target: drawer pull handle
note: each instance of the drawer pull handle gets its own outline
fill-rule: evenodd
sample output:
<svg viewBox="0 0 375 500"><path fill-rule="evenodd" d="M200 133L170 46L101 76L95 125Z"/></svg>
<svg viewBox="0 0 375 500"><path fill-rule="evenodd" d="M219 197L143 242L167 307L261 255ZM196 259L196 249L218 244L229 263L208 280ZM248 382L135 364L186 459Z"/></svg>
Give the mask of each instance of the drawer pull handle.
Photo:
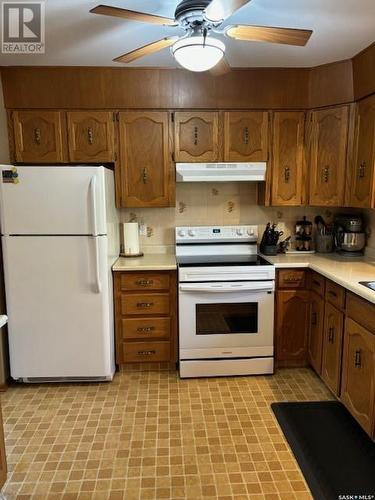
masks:
<svg viewBox="0 0 375 500"><path fill-rule="evenodd" d="M153 306L155 304L151 302L149 303L137 303L137 307L140 308L149 308Z"/></svg>
<svg viewBox="0 0 375 500"><path fill-rule="evenodd" d="M151 326L153 327L139 327L137 330L137 332L142 333L149 333L155 330L155 327Z"/></svg>
<svg viewBox="0 0 375 500"><path fill-rule="evenodd" d="M337 298L338 297L337 294L333 291L329 290L328 292L332 297Z"/></svg>
<svg viewBox="0 0 375 500"><path fill-rule="evenodd" d="M155 350L148 350L150 351L144 350L146 351L138 351L138 355L145 356L149 356L157 354Z"/></svg>
<svg viewBox="0 0 375 500"><path fill-rule="evenodd" d="M143 279L144 280L140 280L136 281L136 285L143 286L148 286L153 284L154 282L153 280Z"/></svg>
<svg viewBox="0 0 375 500"><path fill-rule="evenodd" d="M323 170L323 182L328 183L330 175L330 168L329 166L325 166Z"/></svg>
<svg viewBox="0 0 375 500"><path fill-rule="evenodd" d="M148 180L148 174L146 166L145 168L143 168L142 176L142 180L143 184L147 184Z"/></svg>
<svg viewBox="0 0 375 500"><path fill-rule="evenodd" d="M318 320L318 316L316 312L313 312L312 315L312 325L317 325Z"/></svg>
<svg viewBox="0 0 375 500"><path fill-rule="evenodd" d="M199 140L198 133L198 128L196 125L193 130L193 142L196 147L198 144L198 138Z"/></svg>
<svg viewBox="0 0 375 500"><path fill-rule="evenodd" d="M361 350L356 350L355 353L355 367L357 368L361 368L362 364L361 353L362 355Z"/></svg>
<svg viewBox="0 0 375 500"><path fill-rule="evenodd" d="M249 128L247 125L244 129L243 143L246 145L250 144L249 143Z"/></svg>
<svg viewBox="0 0 375 500"><path fill-rule="evenodd" d="M41 143L41 129L39 128L35 128L34 131L34 142L38 145L42 144Z"/></svg>
<svg viewBox="0 0 375 500"><path fill-rule="evenodd" d="M366 162L362 162L359 167L358 172L359 179L360 178L364 178L365 176Z"/></svg>
<svg viewBox="0 0 375 500"><path fill-rule="evenodd" d="M87 134L88 142L91 146L93 144L94 140L93 133L93 129L90 127L88 127Z"/></svg>
<svg viewBox="0 0 375 500"><path fill-rule="evenodd" d="M321 283L317 280L314 279L313 281L313 285L314 284L319 287L321 286Z"/></svg>
<svg viewBox="0 0 375 500"><path fill-rule="evenodd" d="M334 327L330 327L328 331L328 342L332 343L333 345L334 341L334 331L335 333Z"/></svg>
<svg viewBox="0 0 375 500"><path fill-rule="evenodd" d="M290 167L288 166L287 165L284 169L284 179L285 183L288 183L290 179Z"/></svg>
<svg viewBox="0 0 375 500"><path fill-rule="evenodd" d="M288 277L290 278L286 278L283 280L287 283L292 283L301 281L303 280L299 277Z"/></svg>

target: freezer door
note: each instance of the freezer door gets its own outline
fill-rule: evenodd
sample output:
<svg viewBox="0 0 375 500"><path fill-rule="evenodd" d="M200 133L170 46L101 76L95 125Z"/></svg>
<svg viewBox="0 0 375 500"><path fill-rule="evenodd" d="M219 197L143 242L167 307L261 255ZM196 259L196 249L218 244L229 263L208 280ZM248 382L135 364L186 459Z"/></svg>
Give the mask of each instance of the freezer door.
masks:
<svg viewBox="0 0 375 500"><path fill-rule="evenodd" d="M45 167L23 166L15 167L1 166L0 171L1 234L6 235L75 235L106 234L106 209L105 196L104 167L58 166ZM16 176L10 174L12 167Z"/></svg>
<svg viewBox="0 0 375 500"><path fill-rule="evenodd" d="M114 346L112 293L111 274L108 267L107 252L107 236L95 237L3 237L4 260L7 309L9 320L9 342L11 375L14 379L38 377L104 377L111 378L114 372Z"/></svg>

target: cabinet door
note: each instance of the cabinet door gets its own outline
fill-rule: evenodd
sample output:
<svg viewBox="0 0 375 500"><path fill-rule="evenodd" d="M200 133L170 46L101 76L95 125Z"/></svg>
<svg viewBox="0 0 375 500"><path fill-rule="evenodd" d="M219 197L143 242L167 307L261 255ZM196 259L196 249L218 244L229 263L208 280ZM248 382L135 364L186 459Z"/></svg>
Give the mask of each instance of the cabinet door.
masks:
<svg viewBox="0 0 375 500"><path fill-rule="evenodd" d="M268 161L268 112L253 111L247 112L226 112L224 115L224 161L231 162Z"/></svg>
<svg viewBox="0 0 375 500"><path fill-rule="evenodd" d="M304 186L305 182L304 165L304 136L305 114L302 112L275 112L273 120L272 170L272 205L301 205L304 201Z"/></svg>
<svg viewBox="0 0 375 500"><path fill-rule="evenodd" d="M57 111L12 111L12 117L14 130L15 148L15 158L17 162L38 164L45 163L58 163L64 161L63 146L63 136L62 113Z"/></svg>
<svg viewBox="0 0 375 500"><path fill-rule="evenodd" d="M310 147L310 204L320 206L342 206L344 202L345 184L345 180L347 169L347 151L349 119L349 106L342 106L333 108L312 112L312 135Z"/></svg>
<svg viewBox="0 0 375 500"><path fill-rule="evenodd" d="M310 293L307 291L296 290L292 291L277 291L276 335L276 358L278 366L305 366L307 361L307 334L309 325L310 313Z"/></svg>
<svg viewBox="0 0 375 500"><path fill-rule="evenodd" d="M308 347L308 358L310 363L316 372L319 374L321 373L322 361L323 325L324 327L324 300L321 296L314 292L312 292L311 297L310 324Z"/></svg>
<svg viewBox="0 0 375 500"><path fill-rule="evenodd" d="M120 191L121 207L162 207L169 206L171 202L171 166L169 146L168 112L120 112L119 117L120 170Z"/></svg>
<svg viewBox="0 0 375 500"><path fill-rule="evenodd" d="M374 430L375 381L375 335L371 333L352 320L347 318L345 325L342 380L342 384L341 397L342 401L348 409L370 436L373 436Z"/></svg>
<svg viewBox="0 0 375 500"><path fill-rule="evenodd" d="M335 395L339 395L340 387L341 364L342 352L342 341L344 322L344 314L337 309L332 305L326 301L325 311L324 326L323 355L322 360L322 377L327 385Z"/></svg>
<svg viewBox="0 0 375 500"><path fill-rule="evenodd" d="M7 477L7 466L6 453L4 437L4 430L3 426L2 411L0 406L0 490L4 485L6 481Z"/></svg>
<svg viewBox="0 0 375 500"><path fill-rule="evenodd" d="M73 111L67 113L68 134L69 148L69 157L71 162L110 162L114 160L114 128L113 113L105 111Z"/></svg>
<svg viewBox="0 0 375 500"><path fill-rule="evenodd" d="M177 112L174 114L175 128L175 162L216 162L220 160L219 127L219 114L216 112Z"/></svg>
<svg viewBox="0 0 375 500"><path fill-rule="evenodd" d="M357 103L356 118L355 152L352 167L350 205L354 207L374 207L375 199L374 185L375 179L374 171L375 169L375 95Z"/></svg>

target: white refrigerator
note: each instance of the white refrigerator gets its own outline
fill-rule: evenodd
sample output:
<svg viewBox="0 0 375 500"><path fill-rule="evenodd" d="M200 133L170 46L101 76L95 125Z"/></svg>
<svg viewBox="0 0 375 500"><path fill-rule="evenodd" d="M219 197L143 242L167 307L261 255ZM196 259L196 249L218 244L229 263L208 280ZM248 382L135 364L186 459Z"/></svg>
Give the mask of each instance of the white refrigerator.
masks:
<svg viewBox="0 0 375 500"><path fill-rule="evenodd" d="M12 378L27 382L112 380L115 371L114 354L113 293L111 267L118 256L119 242L118 221L114 198L114 177L112 171L101 166L0 166L0 214L9 337L10 369Z"/></svg>

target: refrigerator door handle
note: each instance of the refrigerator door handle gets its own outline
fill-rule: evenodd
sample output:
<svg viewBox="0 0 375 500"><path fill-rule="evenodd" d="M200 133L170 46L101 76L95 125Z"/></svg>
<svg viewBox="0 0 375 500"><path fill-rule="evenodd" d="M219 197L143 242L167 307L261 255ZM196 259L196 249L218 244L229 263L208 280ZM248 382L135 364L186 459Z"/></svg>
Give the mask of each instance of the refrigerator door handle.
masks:
<svg viewBox="0 0 375 500"><path fill-rule="evenodd" d="M98 237L94 237L95 260L95 293L100 294L102 290L102 286L100 278L100 266L99 251L100 253L99 244L99 239Z"/></svg>
<svg viewBox="0 0 375 500"><path fill-rule="evenodd" d="M90 185L91 204L92 220L92 233L93 237L98 235L97 222L97 217L96 196L96 177L95 175L91 178Z"/></svg>

